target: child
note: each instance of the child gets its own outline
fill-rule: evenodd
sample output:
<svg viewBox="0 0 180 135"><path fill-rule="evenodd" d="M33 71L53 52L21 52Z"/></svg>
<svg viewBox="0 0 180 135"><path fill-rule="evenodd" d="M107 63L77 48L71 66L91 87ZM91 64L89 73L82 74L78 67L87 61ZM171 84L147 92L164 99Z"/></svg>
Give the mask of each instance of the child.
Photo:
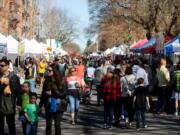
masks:
<svg viewBox="0 0 180 135"><path fill-rule="evenodd" d="M136 119L136 128L138 132L140 129L140 118L142 118L142 120L143 128L147 128L145 116L145 111L146 113L147 108L150 108L149 99L147 95L147 90L145 86L144 85L144 80L143 78L139 78L137 81L138 86L135 90L134 94L133 105L135 109Z"/></svg>
<svg viewBox="0 0 180 135"><path fill-rule="evenodd" d="M38 118L38 114L39 108L37 104L36 105L37 95L36 93L31 93L30 96L30 103L25 106L24 110L24 114L28 122L27 121L26 128L26 135L35 135L37 134Z"/></svg>
<svg viewBox="0 0 180 135"><path fill-rule="evenodd" d="M29 105L29 98L30 86L29 82L24 82L22 85L22 94L20 98L20 102L18 108L20 113L19 116L19 120L22 121L23 134L26 135L26 121L23 110L24 110L25 107L28 103Z"/></svg>

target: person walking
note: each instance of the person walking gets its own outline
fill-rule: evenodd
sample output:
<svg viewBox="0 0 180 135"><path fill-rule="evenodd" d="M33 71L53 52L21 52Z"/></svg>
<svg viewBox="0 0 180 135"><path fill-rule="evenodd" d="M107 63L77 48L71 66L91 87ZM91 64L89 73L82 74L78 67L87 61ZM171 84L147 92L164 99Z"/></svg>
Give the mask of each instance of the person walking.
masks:
<svg viewBox="0 0 180 135"><path fill-rule="evenodd" d="M179 110L180 106L179 101L180 103L180 62L178 62L177 65L176 71L174 73L173 79L174 93L173 91L174 96L173 96L175 99L175 111L174 115L177 116L179 115Z"/></svg>
<svg viewBox="0 0 180 135"><path fill-rule="evenodd" d="M64 83L65 85L65 82L63 78L63 75L61 75L58 69L58 66L54 65L56 64L52 64L47 68L48 72L48 76L45 79L43 86L43 89L41 95L39 106L40 107L40 111L42 111L42 107L44 106L45 107L45 111L46 117L45 115L46 121L46 135L52 135L52 122L54 119L55 123L55 135L61 135L61 124L63 113L66 110L59 107L61 106L64 100L65 102L66 97L66 93Z"/></svg>
<svg viewBox="0 0 180 135"><path fill-rule="evenodd" d="M103 92L104 106L104 129L110 129L112 128L112 124L114 111L115 102L118 96L119 98L120 94L120 81L113 73L113 71L110 67L109 69L108 67L107 72L105 76L102 81L101 87Z"/></svg>
<svg viewBox="0 0 180 135"><path fill-rule="evenodd" d="M19 119L22 123L23 134L26 135L26 126L27 122L24 114L24 108L25 108L28 103L29 105L30 97L30 86L29 82L24 82L22 85L22 93L20 99L20 104L21 105L17 106L19 111Z"/></svg>
<svg viewBox="0 0 180 135"><path fill-rule="evenodd" d="M26 105L23 111L24 111L25 118L27 119L26 128L26 135L37 135L38 121L38 117L39 107L36 103L37 98L37 94L35 93L31 93L30 96L30 100L29 104Z"/></svg>
<svg viewBox="0 0 180 135"><path fill-rule="evenodd" d="M160 65L158 69L155 71L157 71L158 87L158 96L157 109L157 113L163 114L165 112L165 108L167 100L168 94L167 96L168 87L170 80L170 74L167 68L166 67L166 60L162 58L160 61Z"/></svg>
<svg viewBox="0 0 180 135"><path fill-rule="evenodd" d="M134 110L135 108L136 120L136 128L138 132L140 129L140 120L142 119L143 128L147 128L146 117L145 118L145 113L147 109L150 109L150 105L148 96L147 92L148 93L147 89L144 85L144 80L143 78L139 78L137 81L137 85L138 85L135 90L134 93L133 104Z"/></svg>
<svg viewBox="0 0 180 135"><path fill-rule="evenodd" d="M15 120L16 105L16 101L19 102L19 96L21 91L21 87L19 79L14 73L8 71L9 67L9 61L5 59L1 59L3 60L0 60L0 135L4 135L4 121L6 117L6 119L9 131L9 135L16 135Z"/></svg>
<svg viewBox="0 0 180 135"><path fill-rule="evenodd" d="M130 66L127 66L125 71L125 75L123 77L122 76L120 81L121 83L121 94L122 104L124 108L125 118L125 127L128 128L131 126L131 123L133 119L134 113L132 105L133 101L133 94L135 87L135 82L136 78L133 74L132 69Z"/></svg>
<svg viewBox="0 0 180 135"><path fill-rule="evenodd" d="M69 70L69 74L66 79L66 83L68 91L67 91L69 103L71 116L71 124L75 125L77 121L77 117L79 108L80 97L79 93L79 89L83 89L85 84L83 79L77 76L75 68L70 68Z"/></svg>

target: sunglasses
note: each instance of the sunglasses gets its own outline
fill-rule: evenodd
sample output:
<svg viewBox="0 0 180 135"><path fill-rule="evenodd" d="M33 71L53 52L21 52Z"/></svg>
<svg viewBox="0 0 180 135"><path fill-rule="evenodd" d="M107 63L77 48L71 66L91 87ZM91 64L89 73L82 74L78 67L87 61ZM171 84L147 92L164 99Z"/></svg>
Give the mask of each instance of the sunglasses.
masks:
<svg viewBox="0 0 180 135"><path fill-rule="evenodd" d="M52 72L53 70L48 69L48 72Z"/></svg>
<svg viewBox="0 0 180 135"><path fill-rule="evenodd" d="M0 67L5 67L7 65L0 65Z"/></svg>

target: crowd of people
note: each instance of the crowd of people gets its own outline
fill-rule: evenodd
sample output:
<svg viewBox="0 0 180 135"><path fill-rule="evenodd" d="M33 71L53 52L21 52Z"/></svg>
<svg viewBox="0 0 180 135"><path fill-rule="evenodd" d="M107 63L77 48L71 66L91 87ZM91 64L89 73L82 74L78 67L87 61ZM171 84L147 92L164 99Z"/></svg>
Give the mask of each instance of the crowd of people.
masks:
<svg viewBox="0 0 180 135"><path fill-rule="evenodd" d="M168 113L170 109L176 117L179 115L180 87L180 61L175 68L171 61L164 58L160 58L158 63L149 63L149 61L141 57L133 56L128 57L122 56L118 56L114 61L112 57L90 58L83 56L72 57L68 56L58 56L48 61L44 58L29 57L24 60L17 63L17 59L13 67L13 63L4 56L0 61L0 135L4 135L4 118L6 117L7 124L9 129L9 135L16 135L15 116L17 109L19 114L19 119L22 123L23 135L36 135L38 128L38 117L45 109L46 129L46 135L52 135L52 122L54 119L55 133L57 135L61 135L61 122L64 112L68 110L70 114L70 121L72 125L78 124L78 115L80 103L83 94L88 92L87 97L90 103L92 89L97 91L97 106L104 105L104 129L111 129L113 125L119 125L121 118L125 120L124 128L130 128L134 119L136 122L136 128L138 132L142 128L148 128L145 113L150 110L161 115ZM40 96L40 100L37 104L38 95L36 90L42 88L42 92ZM151 100L154 95L158 99L155 105L152 104ZM169 103L173 99L176 99L173 106Z"/></svg>

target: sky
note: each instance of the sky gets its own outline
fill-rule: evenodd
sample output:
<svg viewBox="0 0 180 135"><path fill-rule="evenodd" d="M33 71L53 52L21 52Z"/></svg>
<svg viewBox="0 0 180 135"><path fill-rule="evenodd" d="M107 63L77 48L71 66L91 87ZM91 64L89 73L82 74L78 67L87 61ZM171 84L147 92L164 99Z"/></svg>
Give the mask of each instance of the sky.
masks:
<svg viewBox="0 0 180 135"><path fill-rule="evenodd" d="M67 11L67 13L69 17L73 17L73 18L77 24L78 34L78 39L75 39L74 42L78 43L83 51L83 48L84 50L87 40L85 37L85 35L84 28L88 27L89 21L88 5L87 0L54 0L54 4L58 7L59 7L63 10Z"/></svg>

